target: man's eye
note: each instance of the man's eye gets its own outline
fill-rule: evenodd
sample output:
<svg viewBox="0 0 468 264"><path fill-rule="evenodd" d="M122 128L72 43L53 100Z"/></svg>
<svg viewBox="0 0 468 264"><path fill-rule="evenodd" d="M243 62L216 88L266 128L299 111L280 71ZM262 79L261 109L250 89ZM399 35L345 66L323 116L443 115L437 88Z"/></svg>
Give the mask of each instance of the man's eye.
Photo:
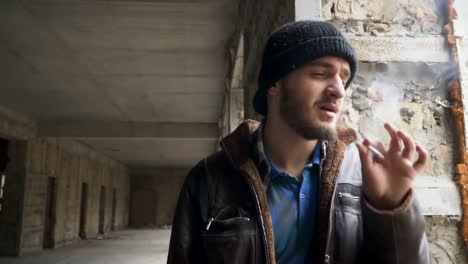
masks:
<svg viewBox="0 0 468 264"><path fill-rule="evenodd" d="M325 73L319 72L315 72L311 73L312 76L317 77L324 77L325 75Z"/></svg>
<svg viewBox="0 0 468 264"><path fill-rule="evenodd" d="M347 85L345 84L349 81L348 80L347 78L342 78L342 81L343 85Z"/></svg>

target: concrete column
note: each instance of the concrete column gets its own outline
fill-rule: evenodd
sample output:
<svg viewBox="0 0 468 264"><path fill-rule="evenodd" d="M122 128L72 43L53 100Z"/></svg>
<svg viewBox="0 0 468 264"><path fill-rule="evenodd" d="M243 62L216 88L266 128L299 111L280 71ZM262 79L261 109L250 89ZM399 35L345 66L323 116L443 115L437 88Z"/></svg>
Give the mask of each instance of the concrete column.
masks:
<svg viewBox="0 0 468 264"><path fill-rule="evenodd" d="M243 83L244 59L244 39L243 34L241 34L235 59L234 69L232 75L230 90L229 115L229 123L230 131L233 131L237 126L244 118L244 103L242 81Z"/></svg>
<svg viewBox="0 0 468 264"><path fill-rule="evenodd" d="M295 0L295 20L322 20L322 5L321 0Z"/></svg>
<svg viewBox="0 0 468 264"><path fill-rule="evenodd" d="M295 13L294 9L295 3L293 0L260 0L258 1L241 1L242 16L239 18L243 21L242 28L244 34L245 44L244 48L245 58L242 87L244 91L244 116L247 118L260 120L262 117L254 111L252 101L258 85L258 74L260 67L264 46L271 32L281 25L295 20Z"/></svg>
<svg viewBox="0 0 468 264"><path fill-rule="evenodd" d="M244 118L244 90L242 85L243 81L244 65L244 38L241 32L237 48L232 57L233 63L232 71L230 74L230 82L226 84L226 88L224 100L223 116L220 121L221 125L220 137L223 137L227 135L231 132L241 123Z"/></svg>

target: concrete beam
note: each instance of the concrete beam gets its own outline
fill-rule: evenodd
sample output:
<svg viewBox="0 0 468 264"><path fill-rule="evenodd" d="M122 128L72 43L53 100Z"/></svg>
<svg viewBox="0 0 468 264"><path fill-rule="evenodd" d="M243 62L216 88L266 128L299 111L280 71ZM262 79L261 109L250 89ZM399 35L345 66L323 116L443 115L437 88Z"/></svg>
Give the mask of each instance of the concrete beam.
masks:
<svg viewBox="0 0 468 264"><path fill-rule="evenodd" d="M320 0L295 0L295 20L322 20L322 1Z"/></svg>
<svg viewBox="0 0 468 264"><path fill-rule="evenodd" d="M31 138L35 137L37 131L35 122L30 118L11 110L4 107L0 106L0 136L8 139L12 139L27 140Z"/></svg>
<svg viewBox="0 0 468 264"><path fill-rule="evenodd" d="M424 215L440 215L461 217L461 202L459 192L459 188L454 180L449 176L440 176L436 177L432 176L421 176L416 177L414 189Z"/></svg>
<svg viewBox="0 0 468 264"><path fill-rule="evenodd" d="M347 35L356 51L360 61L379 62L389 62L393 61L400 62L414 62L437 63L445 63L449 62L449 51L446 45L446 41L443 36L429 37L392 37L358 36Z"/></svg>
<svg viewBox="0 0 468 264"><path fill-rule="evenodd" d="M50 144L57 145L68 153L73 154L79 156L87 157L91 160L99 162L102 166L107 165L108 167L115 168L122 170L127 171L128 169L127 165L109 156L105 155L105 153L100 152L95 149L91 146L77 140L69 138L47 138L46 142Z"/></svg>
<svg viewBox="0 0 468 264"><path fill-rule="evenodd" d="M38 126L38 134L43 137L66 138L72 138L76 139L85 138L211 138L218 138L218 124L214 123L165 123L143 122L100 121L47 121L45 122L40 122Z"/></svg>

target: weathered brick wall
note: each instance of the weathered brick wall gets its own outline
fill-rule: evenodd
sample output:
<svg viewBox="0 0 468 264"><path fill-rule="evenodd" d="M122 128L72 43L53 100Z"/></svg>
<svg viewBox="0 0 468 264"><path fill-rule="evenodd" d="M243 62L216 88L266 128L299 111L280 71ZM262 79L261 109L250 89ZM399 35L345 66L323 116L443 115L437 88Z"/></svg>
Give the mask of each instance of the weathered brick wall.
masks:
<svg viewBox="0 0 468 264"><path fill-rule="evenodd" d="M42 248L42 239L44 227L44 215L46 206L48 181L49 177L55 178L56 191L54 237L55 246L60 246L74 241L79 238L80 211L82 183L88 183L88 196L86 216L85 237L95 237L98 233L100 198L101 185L106 188L105 199L105 232L111 231L112 204L113 200L112 191L116 189L116 197L115 228L122 228L128 226L129 188L129 176L126 168L118 163L112 164L97 161L83 153L77 153L68 146L64 146L59 142L42 139L33 139L28 141L28 153L26 167L27 173L22 245L24 250Z"/></svg>

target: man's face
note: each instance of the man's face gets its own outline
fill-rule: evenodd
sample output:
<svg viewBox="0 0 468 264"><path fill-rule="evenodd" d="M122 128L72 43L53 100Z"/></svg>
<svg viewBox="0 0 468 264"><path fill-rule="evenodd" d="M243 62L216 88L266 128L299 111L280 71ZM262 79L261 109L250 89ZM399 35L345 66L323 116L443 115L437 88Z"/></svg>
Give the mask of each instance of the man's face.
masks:
<svg viewBox="0 0 468 264"><path fill-rule="evenodd" d="M279 110L281 116L289 126L306 139L325 139L329 140L336 137L336 125L339 113L340 113L342 100L345 94L345 90L344 86L350 77L350 67L348 62L342 58L328 56L312 61L289 74L281 81Z"/></svg>

